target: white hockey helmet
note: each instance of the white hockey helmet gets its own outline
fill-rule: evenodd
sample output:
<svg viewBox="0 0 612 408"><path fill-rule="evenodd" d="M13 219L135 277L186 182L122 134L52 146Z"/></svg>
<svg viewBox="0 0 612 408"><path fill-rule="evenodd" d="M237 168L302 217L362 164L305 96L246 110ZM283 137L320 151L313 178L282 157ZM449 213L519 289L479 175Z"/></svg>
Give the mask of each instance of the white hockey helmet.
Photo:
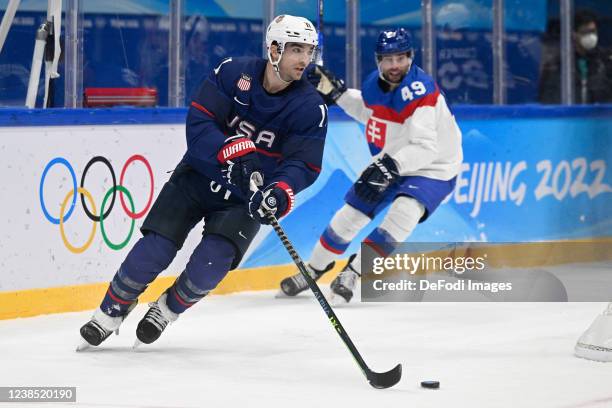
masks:
<svg viewBox="0 0 612 408"><path fill-rule="evenodd" d="M266 32L266 42L268 58L278 75L278 67L285 45L292 42L312 45L316 48L318 44L318 34L315 27L308 19L301 17L289 15L278 15L268 26ZM273 43L277 44L280 57L277 61L273 62L271 56L270 50Z"/></svg>
<svg viewBox="0 0 612 408"><path fill-rule="evenodd" d="M274 41L278 44L281 54L286 43L293 42L309 44L316 47L318 44L318 35L316 29L312 23L306 18L288 15L278 15L268 26L266 32L266 45L269 50Z"/></svg>

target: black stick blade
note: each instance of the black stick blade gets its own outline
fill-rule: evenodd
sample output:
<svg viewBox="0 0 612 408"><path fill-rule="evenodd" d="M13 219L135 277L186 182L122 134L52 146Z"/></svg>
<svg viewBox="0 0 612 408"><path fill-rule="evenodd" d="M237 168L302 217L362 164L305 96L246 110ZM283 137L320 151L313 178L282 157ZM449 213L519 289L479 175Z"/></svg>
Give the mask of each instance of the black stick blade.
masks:
<svg viewBox="0 0 612 408"><path fill-rule="evenodd" d="M402 367L400 363L391 370L383 373L378 373L371 371L367 374L367 378L369 382L374 388L381 389L392 387L400 381L402 373Z"/></svg>

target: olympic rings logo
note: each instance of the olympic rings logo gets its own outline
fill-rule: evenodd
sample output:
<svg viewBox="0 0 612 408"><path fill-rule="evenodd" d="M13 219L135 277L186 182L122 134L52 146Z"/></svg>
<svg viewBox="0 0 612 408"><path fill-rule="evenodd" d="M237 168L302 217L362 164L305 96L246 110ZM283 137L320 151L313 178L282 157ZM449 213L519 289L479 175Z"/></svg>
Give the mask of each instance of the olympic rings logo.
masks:
<svg viewBox="0 0 612 408"><path fill-rule="evenodd" d="M144 156L136 154L127 159L121 171L118 185L117 186L115 172L109 160L102 156L95 156L87 163L81 176L80 187L77 187L77 181L75 172L69 161L62 157L56 157L47 163L41 177L39 189L39 197L42 210L47 220L53 224L59 225L62 241L68 250L76 254L84 252L91 245L96 232L96 223L100 222L100 228L104 242L113 250L119 250L125 247L132 237L136 219L143 217L148 211L153 201L154 187L154 180L152 168ZM43 198L43 188L48 171L55 165L61 165L67 168L70 174L72 182L72 188L61 202L59 218L53 217L48 211ZM131 193L123 185L125 174L129 165L137 161L142 162L146 167L149 174L150 182L149 196L145 207L139 212L135 211L134 204ZM64 226L65 222L69 220L73 213L78 195L80 195L81 202L85 213L89 219L94 222L88 238L84 245L78 247L71 244L66 237ZM97 214L96 206L92 195L85 187L86 176L92 165L98 162L104 164L108 169L111 175L113 185L104 196L100 208L100 215ZM104 225L104 220L108 218L114 206L117 192L119 190L119 198L124 212L132 220L128 236L121 242L116 244L109 240ZM131 209L128 209L124 199L124 193L128 200ZM106 205L110 198L110 203L107 210ZM65 210L70 200L70 205L67 211Z"/></svg>

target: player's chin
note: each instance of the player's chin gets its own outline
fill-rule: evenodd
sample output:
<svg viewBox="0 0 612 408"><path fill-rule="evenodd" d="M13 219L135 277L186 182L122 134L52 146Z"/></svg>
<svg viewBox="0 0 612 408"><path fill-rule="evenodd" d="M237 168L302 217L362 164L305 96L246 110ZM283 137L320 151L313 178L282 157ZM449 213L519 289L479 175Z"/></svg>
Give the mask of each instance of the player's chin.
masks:
<svg viewBox="0 0 612 408"><path fill-rule="evenodd" d="M384 78L391 83L396 84L398 84L402 82L403 76L399 75L401 76L387 76Z"/></svg>
<svg viewBox="0 0 612 408"><path fill-rule="evenodd" d="M401 74L397 73L393 73L393 74L390 73L386 75L388 80L392 82L399 82L399 79L401 79Z"/></svg>
<svg viewBox="0 0 612 408"><path fill-rule="evenodd" d="M300 69L295 69L293 73L292 74L294 80L300 80L304 72L304 68L298 68Z"/></svg>

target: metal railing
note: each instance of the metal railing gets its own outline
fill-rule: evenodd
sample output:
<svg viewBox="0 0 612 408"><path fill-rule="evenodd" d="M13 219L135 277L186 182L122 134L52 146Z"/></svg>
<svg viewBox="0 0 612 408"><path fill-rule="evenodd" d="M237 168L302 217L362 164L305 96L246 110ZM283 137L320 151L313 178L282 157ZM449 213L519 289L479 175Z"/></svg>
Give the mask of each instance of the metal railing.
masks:
<svg viewBox="0 0 612 408"><path fill-rule="evenodd" d="M65 107L82 107L83 81L83 27L82 0L66 0L65 37L65 61L64 68L65 84ZM169 42L169 79L168 84L169 106L174 107L184 106L185 87L184 40L184 0L171 0L169 18L170 23ZM492 44L494 88L493 93L493 103L499 105L505 104L507 99L507 63L504 0L492 0ZM563 104L570 105L574 103L574 87L572 29L574 0L560 0L561 30L561 95ZM346 0L346 20L345 24L346 36L346 81L349 86L359 88L361 75L360 22L359 18L360 0ZM434 0L421 0L422 16L422 55L424 68L435 79L437 75L436 62L436 26L434 8L435 4ZM264 29L274 16L276 8L276 0L264 0L262 13ZM8 30L3 22L2 32Z"/></svg>

